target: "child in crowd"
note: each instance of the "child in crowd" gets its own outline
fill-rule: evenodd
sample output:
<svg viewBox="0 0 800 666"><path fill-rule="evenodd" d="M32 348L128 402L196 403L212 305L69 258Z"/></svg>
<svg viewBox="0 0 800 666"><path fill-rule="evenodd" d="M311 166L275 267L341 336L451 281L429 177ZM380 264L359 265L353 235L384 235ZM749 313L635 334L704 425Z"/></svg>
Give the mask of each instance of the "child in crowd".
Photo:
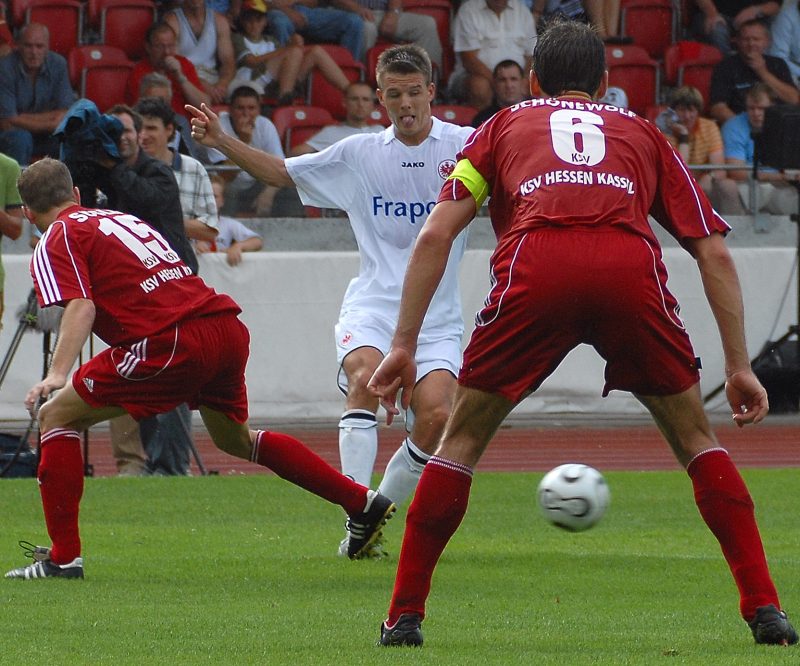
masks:
<svg viewBox="0 0 800 666"><path fill-rule="evenodd" d="M233 35L235 57L238 68L234 79L229 88L229 93L244 82L255 83L264 89L265 95L277 97L279 106L291 104L311 71L316 68L327 81L344 92L350 82L331 56L320 46L305 47L302 37L295 33L286 46L281 47L274 41L263 34L267 24L267 7L264 0L244 0L240 17L241 32Z"/></svg>
<svg viewBox="0 0 800 666"><path fill-rule="evenodd" d="M213 243L198 241L195 245L195 249L198 254L213 251L225 252L228 265L237 266L242 260L242 252L249 252L262 250L263 242L258 234L237 220L227 216L220 215L218 235ZM224 203L224 179L217 174L211 174L210 178L214 195L218 210L222 210Z"/></svg>

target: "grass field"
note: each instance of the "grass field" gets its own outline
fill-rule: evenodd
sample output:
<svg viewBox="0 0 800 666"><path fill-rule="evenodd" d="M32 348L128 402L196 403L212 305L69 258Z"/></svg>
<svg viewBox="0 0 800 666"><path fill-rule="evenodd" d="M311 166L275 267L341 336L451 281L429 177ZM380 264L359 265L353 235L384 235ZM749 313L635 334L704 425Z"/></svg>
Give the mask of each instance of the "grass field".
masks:
<svg viewBox="0 0 800 666"><path fill-rule="evenodd" d="M475 477L469 513L438 567L423 629L427 644L421 649L384 649L374 646L390 595L405 512L401 511L387 528L390 560L351 562L333 556L343 528L340 510L272 476L87 479L82 511L86 580L0 581L0 664L378 664L676 664L800 664L800 648L755 647L748 629L738 615L736 590L716 543L698 516L687 477L679 472L607 473L612 493L611 509L598 527L583 534L568 534L547 525L537 514L533 499L540 474L482 473ZM800 620L800 528L796 522L800 496L800 469L744 471L754 497L774 577L791 616ZM0 562L3 570L25 563L17 539L47 543L36 485L33 480L1 480L0 489Z"/></svg>

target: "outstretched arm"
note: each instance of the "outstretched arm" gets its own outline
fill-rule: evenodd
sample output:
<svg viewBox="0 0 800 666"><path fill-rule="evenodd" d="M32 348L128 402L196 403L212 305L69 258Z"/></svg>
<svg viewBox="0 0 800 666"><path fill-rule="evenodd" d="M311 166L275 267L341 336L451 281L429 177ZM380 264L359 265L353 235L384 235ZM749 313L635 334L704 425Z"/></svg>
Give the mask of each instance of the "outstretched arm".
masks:
<svg viewBox="0 0 800 666"><path fill-rule="evenodd" d="M446 267L452 245L457 235L469 224L476 211L475 199L470 198L444 201L437 203L419 234L406 271L403 288L398 321L391 348L371 378L368 386L374 395L381 397L381 403L390 416L399 414L396 404L397 392L402 389L402 405L405 410L410 406L412 392L416 379L415 355L418 336L426 313Z"/></svg>
<svg viewBox="0 0 800 666"><path fill-rule="evenodd" d="M28 392L25 399L25 406L32 415L39 397L47 398L52 391L62 388L66 384L67 378L92 330L95 317L95 306L92 300L84 299L75 299L69 301L65 306L60 325L58 340L47 375L43 380L32 387Z"/></svg>
<svg viewBox="0 0 800 666"><path fill-rule="evenodd" d="M198 108L191 105L186 105L186 110L193 116L191 122L193 139L204 146L217 149L239 166L257 179L269 185L280 187L288 187L294 184L286 169L283 159L254 148L246 144L235 137L225 133L221 127L218 115L204 103Z"/></svg>
<svg viewBox="0 0 800 666"><path fill-rule="evenodd" d="M767 415L769 407L766 391L752 371L745 342L743 305L740 285L734 263L721 234L713 232L710 236L689 241L688 246L698 264L704 289L719 330L725 359L726 393L736 424L740 427L750 423L758 423Z"/></svg>

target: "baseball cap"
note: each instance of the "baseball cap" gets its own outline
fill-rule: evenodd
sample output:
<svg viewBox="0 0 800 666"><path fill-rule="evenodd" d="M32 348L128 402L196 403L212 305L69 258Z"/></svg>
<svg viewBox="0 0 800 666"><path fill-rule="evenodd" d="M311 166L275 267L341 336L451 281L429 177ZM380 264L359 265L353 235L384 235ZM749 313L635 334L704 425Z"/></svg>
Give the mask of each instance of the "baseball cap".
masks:
<svg viewBox="0 0 800 666"><path fill-rule="evenodd" d="M267 13L267 8L265 0L244 0L242 7L242 11L251 11L261 13Z"/></svg>

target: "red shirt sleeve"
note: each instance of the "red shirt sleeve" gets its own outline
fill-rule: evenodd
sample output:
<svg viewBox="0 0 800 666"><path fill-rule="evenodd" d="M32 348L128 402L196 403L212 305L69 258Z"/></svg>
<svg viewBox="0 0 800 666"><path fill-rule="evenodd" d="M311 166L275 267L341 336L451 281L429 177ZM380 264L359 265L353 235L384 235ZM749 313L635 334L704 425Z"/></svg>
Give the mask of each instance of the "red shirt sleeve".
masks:
<svg viewBox="0 0 800 666"><path fill-rule="evenodd" d="M56 220L36 246L31 262L31 272L41 307L55 305L79 298L92 299L91 282L84 252L74 229L68 230L66 223L61 220Z"/></svg>

